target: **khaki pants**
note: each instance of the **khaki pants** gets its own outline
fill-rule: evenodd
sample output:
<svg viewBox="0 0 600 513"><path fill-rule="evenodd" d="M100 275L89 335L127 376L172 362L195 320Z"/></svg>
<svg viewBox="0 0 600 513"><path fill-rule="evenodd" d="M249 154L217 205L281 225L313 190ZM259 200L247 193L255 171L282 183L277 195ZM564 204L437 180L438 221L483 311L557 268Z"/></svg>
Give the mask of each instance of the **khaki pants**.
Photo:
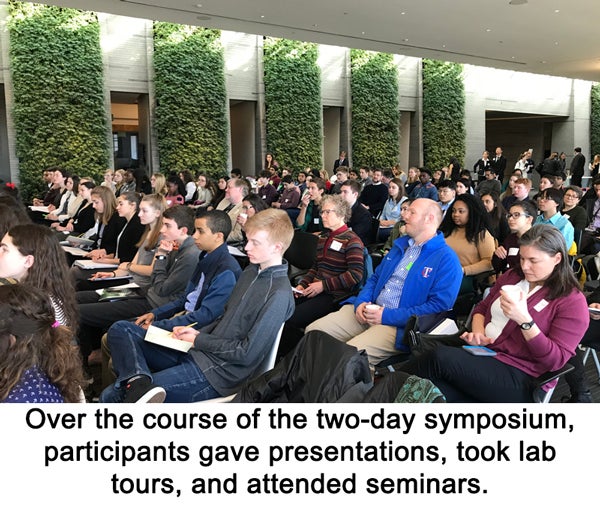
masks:
<svg viewBox="0 0 600 513"><path fill-rule="evenodd" d="M308 325L305 332L316 330L325 332L339 340L366 351L371 365L375 365L388 358L399 353L395 348L397 328L392 326L360 324L356 318L353 305L345 305L338 311L330 314Z"/></svg>

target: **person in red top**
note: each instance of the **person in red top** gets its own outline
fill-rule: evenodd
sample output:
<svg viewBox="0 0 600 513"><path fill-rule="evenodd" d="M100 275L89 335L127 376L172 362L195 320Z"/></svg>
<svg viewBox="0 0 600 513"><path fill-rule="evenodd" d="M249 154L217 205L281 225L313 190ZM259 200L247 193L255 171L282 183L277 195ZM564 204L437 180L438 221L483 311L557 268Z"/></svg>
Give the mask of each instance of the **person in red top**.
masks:
<svg viewBox="0 0 600 513"><path fill-rule="evenodd" d="M346 224L350 216L351 209L347 202L339 195L326 196L322 203L323 225L325 229L319 236L316 261L312 267L297 285L294 292L296 307L293 316L286 322L280 343L279 355L283 356L297 344L303 334L302 329L312 322L338 309L338 301L344 296L356 290L364 277L364 246L361 240Z"/></svg>

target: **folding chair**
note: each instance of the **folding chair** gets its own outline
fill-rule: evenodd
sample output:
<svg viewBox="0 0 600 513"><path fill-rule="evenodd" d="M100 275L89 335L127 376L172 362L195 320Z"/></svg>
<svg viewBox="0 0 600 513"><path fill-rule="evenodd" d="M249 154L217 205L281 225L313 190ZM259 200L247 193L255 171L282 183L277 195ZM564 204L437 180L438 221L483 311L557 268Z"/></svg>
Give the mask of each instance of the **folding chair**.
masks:
<svg viewBox="0 0 600 513"><path fill-rule="evenodd" d="M575 368L570 364L568 363L559 370L547 372L538 377L533 380L534 386L532 397L532 402L537 403L549 403L558 383L558 379L562 376L573 370ZM553 382L555 383L548 387L544 386L552 383Z"/></svg>
<svg viewBox="0 0 600 513"><path fill-rule="evenodd" d="M277 353L284 325L283 323L279 330L272 346L261 363L250 377L245 382L249 382L260 376L274 367ZM203 401L199 401L197 402L210 403L215 403L230 402L234 398L236 394L232 394L225 397L220 397Z"/></svg>
<svg viewBox="0 0 600 513"><path fill-rule="evenodd" d="M288 275L293 285L295 285L294 280L303 275L311 268L316 260L318 237L314 234L296 230L292 241L289 247L284 254L285 259L289 265Z"/></svg>
<svg viewBox="0 0 600 513"><path fill-rule="evenodd" d="M596 348L595 348L588 346L584 346L585 352L583 358L583 365L585 366L587 360L590 355L591 354L594 360L594 361L599 378L599 383L600 381L600 363L597 352Z"/></svg>

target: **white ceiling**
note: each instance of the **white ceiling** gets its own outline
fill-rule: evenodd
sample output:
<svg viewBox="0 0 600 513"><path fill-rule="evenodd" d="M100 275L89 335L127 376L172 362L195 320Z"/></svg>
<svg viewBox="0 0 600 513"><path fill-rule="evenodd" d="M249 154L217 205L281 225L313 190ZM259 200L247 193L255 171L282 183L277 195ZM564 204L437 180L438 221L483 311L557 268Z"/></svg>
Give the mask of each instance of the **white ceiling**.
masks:
<svg viewBox="0 0 600 513"><path fill-rule="evenodd" d="M600 0L237 0L50 0L45 3L141 18L197 25L227 30L304 40L333 45L384 51L404 55L422 57L595 81L600 81Z"/></svg>

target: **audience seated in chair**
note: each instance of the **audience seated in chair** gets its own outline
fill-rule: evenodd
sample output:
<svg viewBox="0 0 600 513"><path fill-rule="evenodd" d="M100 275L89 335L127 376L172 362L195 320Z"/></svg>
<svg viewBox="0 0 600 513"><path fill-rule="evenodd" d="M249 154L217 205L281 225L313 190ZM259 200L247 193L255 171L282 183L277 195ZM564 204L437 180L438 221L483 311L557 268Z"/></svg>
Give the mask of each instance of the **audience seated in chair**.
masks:
<svg viewBox="0 0 600 513"><path fill-rule="evenodd" d="M298 230L311 233L320 232L323 228L322 220L320 216L320 204L326 192L326 184L324 180L318 177L312 177L307 186L307 192L302 197L299 206L300 210L296 220L296 226Z"/></svg>
<svg viewBox="0 0 600 513"><path fill-rule="evenodd" d="M105 250L95 250L99 253L90 253L93 255L92 259L95 263L112 265L131 262L138 251L138 247L141 238L145 232L145 227L138 214L141 197L137 192L128 192L120 195L117 199L116 211L119 217L125 221L125 222L117 236L114 254L107 254ZM73 265L72 272L73 272L77 290L93 290L102 287L88 280L95 271L85 270Z"/></svg>
<svg viewBox="0 0 600 513"><path fill-rule="evenodd" d="M370 362L374 365L388 357L402 352L408 356L409 348L402 344L404 328L410 316L449 310L455 302L460 285L462 273L457 256L437 230L442 217L441 207L434 200L418 199L413 201L404 215L406 235L396 240L391 250L368 280L362 290L337 312L332 313L310 324L305 331L319 330L327 332L336 338L367 351Z"/></svg>
<svg viewBox="0 0 600 513"><path fill-rule="evenodd" d="M285 324L279 351L281 357L294 347L302 337L304 328L313 321L339 308L338 300L356 290L364 275L364 247L360 238L345 224L350 216L350 207L340 195L329 195L322 200L321 213L325 230L318 236L317 260L296 286L295 297L296 307L293 315Z"/></svg>
<svg viewBox="0 0 600 513"><path fill-rule="evenodd" d="M533 203L526 201L517 201L512 204L507 215L509 228L511 232L500 245L496 249L492 258L492 265L496 273L502 273L509 269L517 267L520 263L519 246L519 240L532 226L536 216L537 212Z"/></svg>
<svg viewBox="0 0 600 513"><path fill-rule="evenodd" d="M73 281L68 268L65 254L54 233L48 227L30 223L11 227L2 239L0 246L0 278L9 279L41 289L47 293L54 308L55 318L59 324L68 326L75 332L77 328L78 318Z"/></svg>
<svg viewBox="0 0 600 513"><path fill-rule="evenodd" d="M117 247L119 235L126 223L125 218L120 217L116 209L117 201L115 196L111 189L103 186L96 186L91 192L91 201L94 211L95 223L93 227L87 231L81 234L84 238L89 239L94 241L90 251L87 253L86 258L98 261L102 261L102 259L114 257ZM69 254L67 256L71 264L77 258Z"/></svg>
<svg viewBox="0 0 600 513"><path fill-rule="evenodd" d="M57 325L53 306L47 293L25 284L8 284L0 287L0 403L46 403L79 402L81 391L86 382L77 348L72 344L73 334L69 328Z"/></svg>
<svg viewBox="0 0 600 513"><path fill-rule="evenodd" d="M236 222L239 214L242 213L242 206L243 198L249 194L250 190L250 186L247 180L240 178L232 178L227 181L224 197L217 205L216 209L226 212L230 218L232 225L232 230L227 241L230 244L241 243L243 240L242 226Z"/></svg>
<svg viewBox="0 0 600 513"><path fill-rule="evenodd" d="M65 232L68 234L77 235L82 234L93 228L95 223L95 211L92 205L92 201L91 194L95 186L94 182L88 181L80 181L78 189L79 193L78 195L81 199L79 206L75 213L69 218L59 222L52 223L50 227L60 232Z"/></svg>
<svg viewBox="0 0 600 513"><path fill-rule="evenodd" d="M102 334L116 321L136 317L178 298L184 291L191 275L197 264L200 251L189 234L194 232L193 210L186 206L178 205L165 210L163 217L162 239L158 248L154 253L149 287L131 289L131 295L116 301L100 301L101 297L96 291L81 291L76 294L79 305L80 321L79 342L85 359L95 350L99 350Z"/></svg>
<svg viewBox="0 0 600 513"><path fill-rule="evenodd" d="M262 362L275 341L281 326L292 314L294 306L292 293L283 256L292 239L294 230L286 213L277 209L267 209L247 221L246 228L248 242L245 248L251 264L244 270L233 291L222 316L212 323L197 330L192 327L175 326L172 335L193 345L187 353L136 339L125 339L122 344L112 345L112 327L108 334L108 341L117 381L102 392L101 402L190 402L210 399L235 393Z"/></svg>
<svg viewBox="0 0 600 513"><path fill-rule="evenodd" d="M473 276L492 270L491 260L496 248L496 242L490 231L488 215L481 201L473 195L465 194L458 196L452 205L450 214L446 215L441 224L440 229L444 235L446 242L455 252L458 256L464 277L461 286L460 294L474 291Z"/></svg>
<svg viewBox="0 0 600 513"><path fill-rule="evenodd" d="M355 180L347 180L341 184L340 193L351 208L351 216L347 223L348 227L352 229L361 239L365 245L375 242L376 233L373 233L372 227L373 223L373 218L371 214L358 200L361 190L361 185Z"/></svg>
<svg viewBox="0 0 600 513"><path fill-rule="evenodd" d="M241 272L238 262L229 252L225 242L231 230L231 221L225 212L214 210L210 211L199 211L195 220L194 242L202 252L194 272L184 293L174 300L138 317L134 322L122 320L112 326L110 344L116 347L125 344L128 339L135 339L141 344L150 325L166 330L172 331L174 327L193 325L199 328L210 324L221 315ZM103 348L108 346L103 342Z"/></svg>
<svg viewBox="0 0 600 513"><path fill-rule="evenodd" d="M379 225L377 237L377 242L385 242L393 229L394 226L401 216L401 206L408 198L405 196L404 187L401 180L397 178L393 178L388 184L389 196L379 217Z"/></svg>
<svg viewBox="0 0 600 513"><path fill-rule="evenodd" d="M443 343L406 363L400 370L431 380L442 391L448 402L532 402L533 379L549 371L561 369L573 355L588 325L587 304L569 265L564 237L555 227L537 224L520 238L521 268L508 271L500 277L487 298L477 305L474 311L471 330L458 335L443 336L421 335L417 337L417 346L439 342ZM490 357L473 355L462 348L462 344L487 347L497 353Z"/></svg>
<svg viewBox="0 0 600 513"><path fill-rule="evenodd" d="M541 213L536 219L535 224L545 224L555 226L563 235L566 242L567 249L570 250L574 242L574 228L569 219L559 212L563 205L562 192L553 188L549 188L540 193L538 200L539 209Z"/></svg>

